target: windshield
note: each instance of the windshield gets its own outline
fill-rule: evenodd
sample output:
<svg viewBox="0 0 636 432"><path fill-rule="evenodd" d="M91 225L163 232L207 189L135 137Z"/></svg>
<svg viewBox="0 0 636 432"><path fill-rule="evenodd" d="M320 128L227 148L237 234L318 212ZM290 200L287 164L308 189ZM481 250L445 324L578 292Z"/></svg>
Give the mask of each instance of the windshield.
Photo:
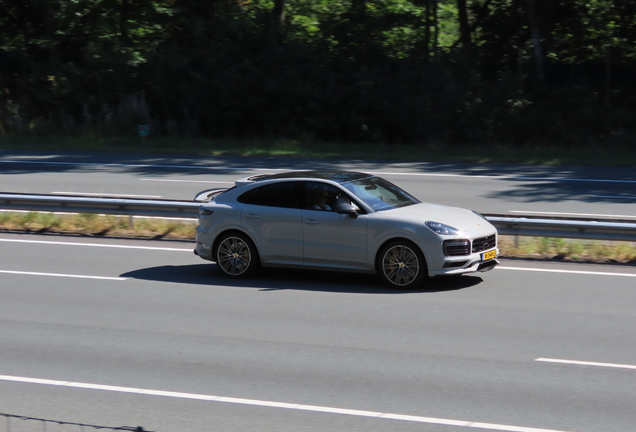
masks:
<svg viewBox="0 0 636 432"><path fill-rule="evenodd" d="M413 205L421 202L403 190L389 182L379 177L369 177L367 178L341 184L343 186L375 211L379 211L386 210Z"/></svg>

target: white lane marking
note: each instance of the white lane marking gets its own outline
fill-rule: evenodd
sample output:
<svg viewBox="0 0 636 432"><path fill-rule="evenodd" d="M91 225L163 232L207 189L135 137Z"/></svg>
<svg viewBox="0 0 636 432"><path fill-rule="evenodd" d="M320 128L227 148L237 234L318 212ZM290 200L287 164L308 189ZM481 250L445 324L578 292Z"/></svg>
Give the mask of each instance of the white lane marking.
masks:
<svg viewBox="0 0 636 432"><path fill-rule="evenodd" d="M599 272L589 271L568 270L558 269L527 268L520 267L497 266L496 269L501 270L525 271L534 272L562 273L567 274L595 275L604 276L632 277L636 277L636 274L626 273Z"/></svg>
<svg viewBox="0 0 636 432"><path fill-rule="evenodd" d="M268 171L285 171L290 169L273 169L242 167L210 166L184 165L172 165L150 164L135 164L113 163L101 163L79 162L35 161L4 160L0 160L0 163L31 164L58 165L85 166L108 167L139 168L171 168L182 169L205 170L237 170Z"/></svg>
<svg viewBox="0 0 636 432"><path fill-rule="evenodd" d="M25 383L38 384L97 390L187 399L208 401L246 405L287 409L356 416L434 424L503 431L510 432L567 432L559 430L546 429L466 421L429 417L388 413L331 407L269 401L227 397L199 394L165 391L84 383L13 376L0 375L0 380Z"/></svg>
<svg viewBox="0 0 636 432"><path fill-rule="evenodd" d="M120 194L105 193L101 193L75 192L55 191L50 194L59 195L66 195L89 196L93 196L116 197L123 197L144 198L160 198L163 196L147 195Z"/></svg>
<svg viewBox="0 0 636 432"><path fill-rule="evenodd" d="M574 216L597 217L605 217L617 219L620 218L632 218L636 219L636 215L625 215L603 214L581 213L554 212L530 211L509 211L509 213L528 214L528 215L532 214L543 215L553 215Z"/></svg>
<svg viewBox="0 0 636 432"><path fill-rule="evenodd" d="M110 280L114 280L119 281L127 280L127 278L115 277L90 276L88 275L72 275L68 274L48 273L32 272L18 271L0 270L0 274L5 274L26 275L35 276L58 277L74 278L87 279Z"/></svg>
<svg viewBox="0 0 636 432"><path fill-rule="evenodd" d="M597 195L592 197L598 198L602 198L619 199L628 199L632 200L636 199L636 196L611 196Z"/></svg>
<svg viewBox="0 0 636 432"><path fill-rule="evenodd" d="M584 361L568 360L560 359L542 358L538 358L534 361L545 362L558 363L578 365L592 366L603 367L615 368L632 369L636 369L636 365L620 364L609 363L595 362Z"/></svg>
<svg viewBox="0 0 636 432"><path fill-rule="evenodd" d="M551 177L535 177L519 176L497 175L459 174L433 173L421 173L373 171L363 171L368 173L385 175L406 176L417 176L440 177L476 178L492 179L499 180L511 180L534 181L561 181L584 182L618 183L632 184L636 184L636 180L595 179L573 178Z"/></svg>
<svg viewBox="0 0 636 432"><path fill-rule="evenodd" d="M21 243L42 244L59 245L78 246L97 247L110 248L133 249L147 250L170 251L183 252L188 252L192 253L193 248L188 249L174 248L158 247L140 246L118 245L91 243L65 242L34 240L10 239L0 239L0 242L10 242Z"/></svg>
<svg viewBox="0 0 636 432"><path fill-rule="evenodd" d="M296 170L298 170L292 167L288 168L263 168L241 167L207 166L185 165L135 164L111 163L68 162L39 161L0 160L0 163L31 164L65 165L82 166L114 167L135 168L169 168L182 169L205 170L223 170L262 171L266 172ZM615 183L636 184L636 180L593 179L575 178L547 177L516 176L502 175L457 174L433 173L391 172L381 171L363 170L368 173L387 175L406 176L452 177L465 178L478 178L508 180L539 181L562 181L585 182Z"/></svg>
<svg viewBox="0 0 636 432"><path fill-rule="evenodd" d="M138 179L141 181L165 182L169 182L190 183L196 183L217 184L233 184L236 182L218 181L211 181L193 180L189 180L167 179L163 179L148 178L144 179Z"/></svg>

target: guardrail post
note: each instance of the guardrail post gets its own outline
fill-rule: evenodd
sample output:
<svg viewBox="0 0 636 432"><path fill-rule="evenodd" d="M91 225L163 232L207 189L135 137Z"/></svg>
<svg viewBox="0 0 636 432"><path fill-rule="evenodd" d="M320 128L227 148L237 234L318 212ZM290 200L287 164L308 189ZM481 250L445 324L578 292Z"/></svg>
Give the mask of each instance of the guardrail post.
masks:
<svg viewBox="0 0 636 432"><path fill-rule="evenodd" d="M134 217L135 216L131 215L129 217L129 228L130 230L134 230Z"/></svg>

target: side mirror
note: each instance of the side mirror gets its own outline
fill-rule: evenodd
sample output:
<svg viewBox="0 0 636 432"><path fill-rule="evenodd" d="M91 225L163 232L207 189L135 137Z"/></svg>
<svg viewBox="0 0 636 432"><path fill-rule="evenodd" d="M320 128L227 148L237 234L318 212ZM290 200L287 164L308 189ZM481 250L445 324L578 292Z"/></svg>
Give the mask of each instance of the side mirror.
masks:
<svg viewBox="0 0 636 432"><path fill-rule="evenodd" d="M336 206L336 207L335 211L340 214L347 214L353 219L357 218L358 216L358 209L354 205L347 203L341 203Z"/></svg>

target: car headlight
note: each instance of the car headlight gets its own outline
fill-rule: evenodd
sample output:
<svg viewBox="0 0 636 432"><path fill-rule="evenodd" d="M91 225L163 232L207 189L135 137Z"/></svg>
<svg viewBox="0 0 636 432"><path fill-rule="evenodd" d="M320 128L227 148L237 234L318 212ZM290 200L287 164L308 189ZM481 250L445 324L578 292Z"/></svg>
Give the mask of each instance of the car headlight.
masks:
<svg viewBox="0 0 636 432"><path fill-rule="evenodd" d="M444 235L457 235L462 233L461 231L453 227L437 222L432 221L428 221L424 223L430 230L437 234Z"/></svg>

